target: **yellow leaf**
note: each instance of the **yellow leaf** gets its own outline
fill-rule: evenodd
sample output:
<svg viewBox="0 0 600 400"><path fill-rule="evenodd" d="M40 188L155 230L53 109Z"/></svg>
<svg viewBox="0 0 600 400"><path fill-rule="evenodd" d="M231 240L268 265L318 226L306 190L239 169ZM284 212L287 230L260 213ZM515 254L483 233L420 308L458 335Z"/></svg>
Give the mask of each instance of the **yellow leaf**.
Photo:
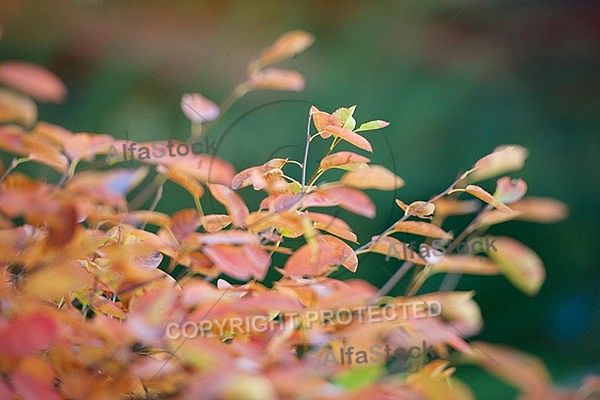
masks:
<svg viewBox="0 0 600 400"><path fill-rule="evenodd" d="M348 172L342 176L341 181L346 185L362 189L394 190L403 186L405 181L384 167L378 165L366 166Z"/></svg>

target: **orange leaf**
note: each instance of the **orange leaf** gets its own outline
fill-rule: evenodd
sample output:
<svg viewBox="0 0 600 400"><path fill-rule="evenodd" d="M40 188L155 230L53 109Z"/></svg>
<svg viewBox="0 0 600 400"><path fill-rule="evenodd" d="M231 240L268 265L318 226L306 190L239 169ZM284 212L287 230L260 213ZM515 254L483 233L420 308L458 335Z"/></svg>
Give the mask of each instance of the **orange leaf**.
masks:
<svg viewBox="0 0 600 400"><path fill-rule="evenodd" d="M453 236L445 231L439 227L430 223L423 222L417 221L399 221L394 226L394 232L402 232L419 235L432 238L436 238L448 240L448 239L452 239Z"/></svg>
<svg viewBox="0 0 600 400"><path fill-rule="evenodd" d="M58 76L44 68L37 65L21 61L5 61L0 64L0 82L17 89L41 101L58 103L63 101L66 97L67 93L66 87Z"/></svg>
<svg viewBox="0 0 600 400"><path fill-rule="evenodd" d="M201 185L196 179L184 172L179 171L175 168L168 168L162 165L158 165L156 169L158 173L165 175L168 179L176 183L182 187L187 191L195 198L199 198L203 196L204 190Z"/></svg>
<svg viewBox="0 0 600 400"><path fill-rule="evenodd" d="M463 190L466 192L481 200L490 205L502 211L509 213L513 212L510 208L500 201L496 199L490 194L486 191L480 187L476 185L469 185Z"/></svg>
<svg viewBox="0 0 600 400"><path fill-rule="evenodd" d="M548 372L542 362L538 359L532 356L514 349L508 346L491 344L478 341L472 344L474 356L474 362L485 369L521 390L530 399L549 399L547 392L551 386L550 377Z"/></svg>
<svg viewBox="0 0 600 400"><path fill-rule="evenodd" d="M262 51L259 61L262 66L273 64L294 56L308 48L314 41L314 37L310 33L300 30L293 30L282 35L268 48Z"/></svg>
<svg viewBox="0 0 600 400"><path fill-rule="evenodd" d="M16 123L26 126L31 126L37 120L37 106L30 98L4 89L0 89L0 122L5 123L9 122Z"/></svg>
<svg viewBox="0 0 600 400"><path fill-rule="evenodd" d="M441 217L451 216L458 215L465 215L477 212L480 208L480 203L475 200L462 201L451 198L446 197L442 197L434 201L435 208L435 212L436 216Z"/></svg>
<svg viewBox="0 0 600 400"><path fill-rule="evenodd" d="M231 219L229 215L221 214L213 214L207 215L202 217L201 221L203 226L207 232L217 232L231 224Z"/></svg>
<svg viewBox="0 0 600 400"><path fill-rule="evenodd" d="M501 272L497 265L489 260L488 258L472 255L456 255L452 254L444 256L444 257L432 267L432 273L459 272L467 274L482 275L499 275Z"/></svg>
<svg viewBox="0 0 600 400"><path fill-rule="evenodd" d="M310 114L313 120L313 122L318 132L320 132L323 138L327 138L332 135L324 130L329 126L337 126L342 127L344 123L342 120L333 115L319 110L315 107L311 106L310 110Z"/></svg>
<svg viewBox="0 0 600 400"><path fill-rule="evenodd" d="M248 86L252 89L282 90L301 91L304 89L305 82L303 77L299 72L291 70L287 70L276 68L267 68L253 73L247 81Z"/></svg>
<svg viewBox="0 0 600 400"><path fill-rule="evenodd" d="M369 251L385 255L387 260L388 257L393 257L397 259L408 261L416 264L423 265L428 263L420 255L416 249L411 248L409 244L404 243L399 240L389 236L382 237L374 237L371 239L378 239L369 246Z"/></svg>
<svg viewBox="0 0 600 400"><path fill-rule="evenodd" d="M508 172L509 172L521 169L528 154L527 149L517 145L504 145L496 148L494 152L480 159L475 163L474 168L475 170L469 174L469 180L472 182L479 181Z"/></svg>
<svg viewBox="0 0 600 400"><path fill-rule="evenodd" d="M374 204L366 194L358 190L342 186L332 186L324 189L325 195L341 207L356 214L370 218L374 218L376 212L376 208Z"/></svg>
<svg viewBox="0 0 600 400"><path fill-rule="evenodd" d="M322 274L331 268L341 264L350 271L355 272L358 265L358 260L352 249L345 243L341 240L333 236L327 235L317 237L317 249L315 252L309 243L302 246L294 253L288 259L283 270L286 275L291 276L317 276Z"/></svg>
<svg viewBox="0 0 600 400"><path fill-rule="evenodd" d="M378 165L368 166L365 165L352 171L348 172L342 176L341 181L343 184L361 189L393 190L402 187L405 181L384 167Z"/></svg>
<svg viewBox="0 0 600 400"><path fill-rule="evenodd" d="M555 199L540 197L527 197L511 204L511 209L519 213L518 219L527 221L543 223L553 223L565 219L568 214L568 207L563 203Z"/></svg>
<svg viewBox="0 0 600 400"><path fill-rule="evenodd" d="M233 246L225 244L218 244L204 247L202 251L206 256L212 260L219 270L231 277L236 279L245 280L252 278L260 280L264 279L271 261L269 254L257 245L251 245Z"/></svg>
<svg viewBox="0 0 600 400"><path fill-rule="evenodd" d="M359 154L347 151L341 151L327 156L322 159L320 163L320 169L325 170L332 168L338 168L342 169L351 170L363 164L367 163L371 160Z"/></svg>
<svg viewBox="0 0 600 400"><path fill-rule="evenodd" d="M325 132L341 138L346 141L362 149L367 151L372 152L372 147L369 141L360 135L356 133L339 126L330 125L325 128ZM325 137L322 133L321 137Z"/></svg>
<svg viewBox="0 0 600 400"><path fill-rule="evenodd" d="M207 184L211 193L215 198L218 201L225 206L234 226L239 227L245 226L245 221L249 214L249 211L247 207L240 196L227 186L216 184Z"/></svg>
<svg viewBox="0 0 600 400"><path fill-rule="evenodd" d="M538 255L529 248L521 243L511 238L505 237L492 237L495 248L489 247L488 255L495 261L509 281L516 287L525 293L531 296L537 294L543 283L545 278L545 270L542 262Z"/></svg>
<svg viewBox="0 0 600 400"><path fill-rule="evenodd" d="M408 205L407 205L400 200L396 198L396 203L405 213L405 215L414 216L424 219L432 219L434 213L436 208L434 203L427 202L423 201L415 201Z"/></svg>
<svg viewBox="0 0 600 400"><path fill-rule="evenodd" d="M328 214L319 213L313 212L306 212L309 218L316 223L315 226L316 228L330 233L345 239L357 243L357 237L352 231L350 227L346 222L341 219L332 216Z"/></svg>

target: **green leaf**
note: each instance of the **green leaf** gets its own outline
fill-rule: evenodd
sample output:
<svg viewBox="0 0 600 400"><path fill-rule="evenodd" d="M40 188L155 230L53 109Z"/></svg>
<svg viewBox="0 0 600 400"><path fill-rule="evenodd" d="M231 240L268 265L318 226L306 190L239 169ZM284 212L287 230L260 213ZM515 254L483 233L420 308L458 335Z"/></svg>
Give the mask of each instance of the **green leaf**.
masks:
<svg viewBox="0 0 600 400"><path fill-rule="evenodd" d="M349 108L339 108L332 114L343 122L343 128L352 131L356 126L356 122L354 118L353 119L353 114L357 106L355 105Z"/></svg>
<svg viewBox="0 0 600 400"><path fill-rule="evenodd" d="M389 123L385 121L379 120L374 120L361 124L360 127L354 132L362 131L366 131L380 129L385 127L389 125Z"/></svg>
<svg viewBox="0 0 600 400"><path fill-rule="evenodd" d="M334 382L338 385L350 390L356 390L364 387L376 381L385 374L385 369L380 365L367 365L369 366L360 367L345 371L334 378Z"/></svg>

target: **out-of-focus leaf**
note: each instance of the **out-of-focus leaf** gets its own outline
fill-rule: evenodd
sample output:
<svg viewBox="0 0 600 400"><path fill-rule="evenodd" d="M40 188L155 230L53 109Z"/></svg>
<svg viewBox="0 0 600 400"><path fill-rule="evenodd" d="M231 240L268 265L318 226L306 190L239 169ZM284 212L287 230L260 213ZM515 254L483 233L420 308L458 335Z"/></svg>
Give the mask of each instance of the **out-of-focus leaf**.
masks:
<svg viewBox="0 0 600 400"><path fill-rule="evenodd" d="M41 101L58 103L63 101L67 95L67 88L58 76L44 68L37 65L21 61L5 61L0 64L0 83L13 87Z"/></svg>
<svg viewBox="0 0 600 400"><path fill-rule="evenodd" d="M352 152L346 151L342 151L335 153L331 154L323 158L320 163L320 168L323 170L327 170L331 168L338 168L346 170L352 170L364 164L368 163L370 159L361 155Z"/></svg>
<svg viewBox="0 0 600 400"><path fill-rule="evenodd" d="M252 89L282 90L299 91L303 91L305 83L304 78L299 72L291 70L287 70L276 68L266 68L252 74L247 81L247 85Z"/></svg>
<svg viewBox="0 0 600 400"><path fill-rule="evenodd" d="M386 259L391 257L421 265L427 264L426 260L422 258L417 249L413 249L409 244L389 236L380 237L374 236L371 240L375 240L369 247L369 251L380 254L386 255Z"/></svg>
<svg viewBox="0 0 600 400"><path fill-rule="evenodd" d="M341 179L341 182L346 185L362 189L394 190L403 186L405 181L384 167L377 165L365 166L355 169L343 175Z"/></svg>
<svg viewBox="0 0 600 400"><path fill-rule="evenodd" d="M528 354L516 350L508 346L498 345L477 341L472 344L473 352L473 362L512 385L519 389L529 399L549 399L547 393L551 386L550 377L548 372L542 362L538 359Z"/></svg>
<svg viewBox="0 0 600 400"><path fill-rule="evenodd" d="M264 279L271 261L269 254L257 245L250 245L234 246L226 244L219 244L215 245L207 246L202 250L206 256L211 259L220 271L233 278L242 280L246 280L253 278L260 280Z"/></svg>
<svg viewBox="0 0 600 400"><path fill-rule="evenodd" d="M300 30L293 30L282 35L268 48L262 51L259 61L261 66L264 66L276 63L294 56L308 48L314 41L314 37L310 33Z"/></svg>
<svg viewBox="0 0 600 400"><path fill-rule="evenodd" d="M395 232L401 232L419 235L432 238L436 238L448 240L448 239L452 239L453 236L439 227L430 223L423 222L419 221L400 221L395 224L393 228Z"/></svg>
<svg viewBox="0 0 600 400"><path fill-rule="evenodd" d="M466 274L483 275L496 275L502 273L495 263L484 257L472 255L460 255L448 254L433 266L431 272L436 273L457 272Z"/></svg>
<svg viewBox="0 0 600 400"><path fill-rule="evenodd" d="M176 169L171 169L161 165L158 165L156 169L159 173L163 174L170 180L176 183L190 193L193 197L197 199L203 196L204 190L201 185L196 179L189 175Z"/></svg>
<svg viewBox="0 0 600 400"><path fill-rule="evenodd" d="M197 93L183 93L180 103L180 106L185 116L191 121L197 123L204 123L212 121L218 118L220 114L220 109L214 102Z"/></svg>
<svg viewBox="0 0 600 400"><path fill-rule="evenodd" d="M176 238L181 241L189 236L193 232L195 232L198 227L202 225L202 221L199 215L197 210L193 209L184 209L175 213L171 218L171 231Z"/></svg>
<svg viewBox="0 0 600 400"><path fill-rule="evenodd" d="M100 200L119 207L125 207L126 203L125 195L134 187L136 186L144 179L148 172L147 168L129 169L115 169L104 172L87 171L76 174L71 180L69 180L66 187L69 192L79 195L84 195L90 198Z"/></svg>
<svg viewBox="0 0 600 400"><path fill-rule="evenodd" d="M234 176L232 180L231 186L233 189L237 189L252 185L255 190L263 189L267 184L267 175L272 174L276 174L280 176L284 173L280 169L287 163L288 159L284 159L276 158L269 161L260 166L251 167L241 171Z"/></svg>
<svg viewBox="0 0 600 400"><path fill-rule="evenodd" d="M355 146L367 151L372 152L372 147L369 141L363 137L358 134L339 126L330 125L325 128L325 132L329 135L333 135L339 137ZM325 137L322 133L321 137Z"/></svg>
<svg viewBox="0 0 600 400"><path fill-rule="evenodd" d="M538 255L529 248L521 243L511 238L505 237L490 237L495 240L494 244L495 248L488 249L488 254L496 263L510 282L516 287L525 293L531 296L537 294L543 283L545 278L545 270L542 262Z"/></svg>
<svg viewBox="0 0 600 400"><path fill-rule="evenodd" d="M468 200L464 201L446 197L442 197L434 201L435 207L435 213L436 217L445 218L443 217L458 215L465 215L477 212L480 208L480 203L475 200Z"/></svg>
<svg viewBox="0 0 600 400"><path fill-rule="evenodd" d="M496 148L494 152L480 159L475 163L474 168L475 170L469 174L469 181L474 182L479 181L508 172L519 170L523 167L524 162L528 155L527 149L521 146L515 145L504 145Z"/></svg>
<svg viewBox="0 0 600 400"><path fill-rule="evenodd" d="M527 197L511 204L511 209L518 213L518 219L528 221L542 223L552 223L557 222L566 218L568 214L568 207L562 202L554 199L541 197Z"/></svg>
<svg viewBox="0 0 600 400"><path fill-rule="evenodd" d="M508 177L503 177L499 179L498 178L496 190L493 196L496 199L506 204L509 204L519 200L524 196L527 190L527 184L521 179L512 179L512 180Z"/></svg>
<svg viewBox="0 0 600 400"><path fill-rule="evenodd" d="M32 355L39 351L47 349L50 346L58 339L59 333L59 323L51 313L41 309L37 311L18 314L6 324L2 324L0 328L0 352L6 355L16 357L22 357L28 355Z"/></svg>
<svg viewBox="0 0 600 400"><path fill-rule="evenodd" d="M123 143L119 142L109 135L105 134L77 133L64 141L65 154L72 160L81 159L90 162L98 154L106 154L110 149L112 144L118 152L121 152Z"/></svg>
<svg viewBox="0 0 600 400"><path fill-rule="evenodd" d="M215 198L218 201L225 206L234 226L239 227L245 226L245 221L249 214L248 208L247 207L240 196L227 186L216 184L209 184L208 186L211 193Z"/></svg>
<svg viewBox="0 0 600 400"><path fill-rule="evenodd" d="M4 89L0 89L0 122L6 123L9 122L17 123L28 127L34 124L37 118L37 106L30 98Z"/></svg>
<svg viewBox="0 0 600 400"><path fill-rule="evenodd" d="M363 131L367 131L379 129L389 126L389 122L384 121L380 120L374 120L361 124L359 128L354 131L356 132Z"/></svg>

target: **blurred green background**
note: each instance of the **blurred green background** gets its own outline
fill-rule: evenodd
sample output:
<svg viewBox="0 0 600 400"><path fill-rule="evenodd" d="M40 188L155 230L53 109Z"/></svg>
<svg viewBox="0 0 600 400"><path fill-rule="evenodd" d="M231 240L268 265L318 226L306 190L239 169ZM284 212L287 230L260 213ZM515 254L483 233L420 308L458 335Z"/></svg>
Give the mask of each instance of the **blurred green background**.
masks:
<svg viewBox="0 0 600 400"><path fill-rule="evenodd" d="M370 192L380 211L374 221L340 212L351 221L362 243L401 215L393 202L395 196L406 202L428 198L446 187L458 174L500 144L521 144L531 151L525 168L512 176L525 178L531 195L556 197L570 205L570 219L552 226L513 222L494 227L491 234L514 236L537 251L547 267L547 279L538 297L530 298L517 291L503 278L463 277L458 289L474 289L486 324L478 339L514 345L541 357L560 386L575 386L586 373L600 373L600 285L599 228L600 118L600 3L592 1L454 1L243 1L51 1L3 0L0 4L1 43L0 59L22 59L46 65L65 81L71 94L63 105L42 105L39 119L63 125L73 131L102 132L137 141L188 137L189 124L178 107L182 92L199 92L219 103L242 78L248 62L284 32L300 28L316 35L315 45L281 66L301 71L308 81L303 92L250 92L207 135L219 143L217 155L233 163L237 170L286 154L301 159L308 103L325 110L357 104L356 120L384 119L392 123L387 129L368 133L375 150L373 161L394 170L408 183L396 193ZM466 368L457 373L472 386L480 399L512 398L516 392L476 369ZM377 255L363 258L358 276L381 285L396 265ZM184 192L170 185L158 209L170 212L193 204ZM338 278L351 278L351 273L338 273Z"/></svg>

